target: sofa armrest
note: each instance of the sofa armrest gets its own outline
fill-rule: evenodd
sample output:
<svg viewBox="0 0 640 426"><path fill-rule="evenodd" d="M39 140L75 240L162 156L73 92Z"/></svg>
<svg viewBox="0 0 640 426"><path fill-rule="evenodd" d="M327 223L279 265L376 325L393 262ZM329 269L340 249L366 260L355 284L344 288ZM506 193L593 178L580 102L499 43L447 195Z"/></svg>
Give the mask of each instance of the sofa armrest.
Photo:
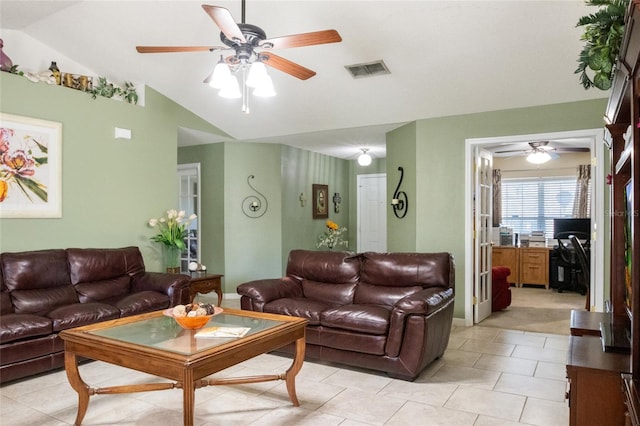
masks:
<svg viewBox="0 0 640 426"><path fill-rule="evenodd" d="M390 315L390 321L386 352L388 356L397 356L400 350L404 333L406 317L410 315L420 315L426 318L438 312L453 303L454 299L454 288L433 287L425 289L400 299L394 306Z"/></svg>
<svg viewBox="0 0 640 426"><path fill-rule="evenodd" d="M295 297L301 297L303 294L301 285L299 281L291 277L286 277L282 278L256 280L240 284L237 288L237 293L243 297L251 300L250 306L261 309L267 303L277 299Z"/></svg>
<svg viewBox="0 0 640 426"><path fill-rule="evenodd" d="M190 297L189 293L190 277L182 274L175 274L151 272L146 272L132 276L132 293L149 290L159 292L168 295L170 300L170 307L180 304L185 304L189 303Z"/></svg>

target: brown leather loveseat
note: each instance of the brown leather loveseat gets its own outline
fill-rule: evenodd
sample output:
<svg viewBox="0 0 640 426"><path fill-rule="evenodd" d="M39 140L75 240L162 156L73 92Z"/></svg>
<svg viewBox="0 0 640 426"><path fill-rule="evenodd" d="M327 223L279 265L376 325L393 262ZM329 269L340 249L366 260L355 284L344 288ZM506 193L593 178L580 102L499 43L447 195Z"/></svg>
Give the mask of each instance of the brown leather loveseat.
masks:
<svg viewBox="0 0 640 426"><path fill-rule="evenodd" d="M284 278L258 280L241 284L236 290L241 296L241 309L304 317L309 320L306 332L306 357L335 362L382 371L395 378L413 381L429 363L442 356L447 346L452 324L454 300L454 266L452 256L447 253L371 253L353 254L341 252L327 252L295 250L289 254L286 274ZM290 352L292 348L288 347L283 350Z"/></svg>
<svg viewBox="0 0 640 426"><path fill-rule="evenodd" d="M58 368L64 365L63 341L57 335L62 330L93 323L162 309L189 301L189 277L185 275L146 272L141 253L136 246L116 249L57 249L12 253L7 252L0 254L0 285L1 289L0 312L0 383Z"/></svg>

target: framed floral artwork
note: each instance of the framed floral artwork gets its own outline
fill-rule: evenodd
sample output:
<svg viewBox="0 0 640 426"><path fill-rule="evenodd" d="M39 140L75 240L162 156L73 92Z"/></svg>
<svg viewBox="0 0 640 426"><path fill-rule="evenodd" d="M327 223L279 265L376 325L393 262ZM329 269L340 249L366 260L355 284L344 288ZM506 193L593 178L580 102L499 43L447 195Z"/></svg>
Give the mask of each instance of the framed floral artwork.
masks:
<svg viewBox="0 0 640 426"><path fill-rule="evenodd" d="M328 194L328 185L316 184L312 184L313 203L312 201L313 217L315 219L324 219L328 218L328 207L329 203Z"/></svg>
<svg viewBox="0 0 640 426"><path fill-rule="evenodd" d="M62 124L54 122L2 113L0 113L0 218L62 218L61 177L62 151L61 146Z"/></svg>

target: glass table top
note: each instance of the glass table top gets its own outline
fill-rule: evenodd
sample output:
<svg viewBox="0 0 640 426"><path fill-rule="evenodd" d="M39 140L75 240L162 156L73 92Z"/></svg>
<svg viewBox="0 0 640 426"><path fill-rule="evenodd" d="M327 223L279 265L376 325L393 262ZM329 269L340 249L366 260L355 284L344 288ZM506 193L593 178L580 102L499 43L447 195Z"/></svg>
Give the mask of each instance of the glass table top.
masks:
<svg viewBox="0 0 640 426"><path fill-rule="evenodd" d="M190 355L222 345L240 338L236 337L212 338L198 338L194 337L199 330L188 330L181 328L173 318L163 315L161 316L107 328L89 331L90 334L109 338L125 342L169 351L186 355ZM277 326L285 322L224 313L213 316L203 329L216 326L223 327L246 327L250 330L245 334L245 337Z"/></svg>

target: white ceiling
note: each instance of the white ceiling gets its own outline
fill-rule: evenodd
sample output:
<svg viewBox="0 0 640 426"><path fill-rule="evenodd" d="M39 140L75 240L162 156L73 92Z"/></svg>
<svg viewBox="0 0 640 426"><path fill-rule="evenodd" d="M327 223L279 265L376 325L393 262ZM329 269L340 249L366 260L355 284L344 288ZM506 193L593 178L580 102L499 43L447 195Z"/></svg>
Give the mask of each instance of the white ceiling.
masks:
<svg viewBox="0 0 640 426"><path fill-rule="evenodd" d="M247 0L246 22L259 26L271 37L336 28L344 40L340 43L279 50L273 52L317 72L316 76L304 82L274 69L269 69L278 95L273 98L251 98L251 115L241 113L241 101L221 98L203 82L220 56L207 53L137 54L135 45L221 45L217 26L201 7L202 2L184 1L0 1L0 30L15 30L42 43L114 82L131 81L152 87L222 130L230 138L204 137L192 131L182 144L231 140L281 143L343 158L355 158L360 147L369 147L374 157L385 157L385 133L399 125L418 119L607 97L607 93L596 90L584 91L574 73L582 30L575 25L580 16L595 12L581 0L487 1L283 1ZM344 66L383 59L392 74L354 80ZM238 23L241 19L241 1L212 0L206 3L228 8ZM5 40L4 52L13 58L26 53L13 51ZM64 71L64 62L57 65Z"/></svg>

